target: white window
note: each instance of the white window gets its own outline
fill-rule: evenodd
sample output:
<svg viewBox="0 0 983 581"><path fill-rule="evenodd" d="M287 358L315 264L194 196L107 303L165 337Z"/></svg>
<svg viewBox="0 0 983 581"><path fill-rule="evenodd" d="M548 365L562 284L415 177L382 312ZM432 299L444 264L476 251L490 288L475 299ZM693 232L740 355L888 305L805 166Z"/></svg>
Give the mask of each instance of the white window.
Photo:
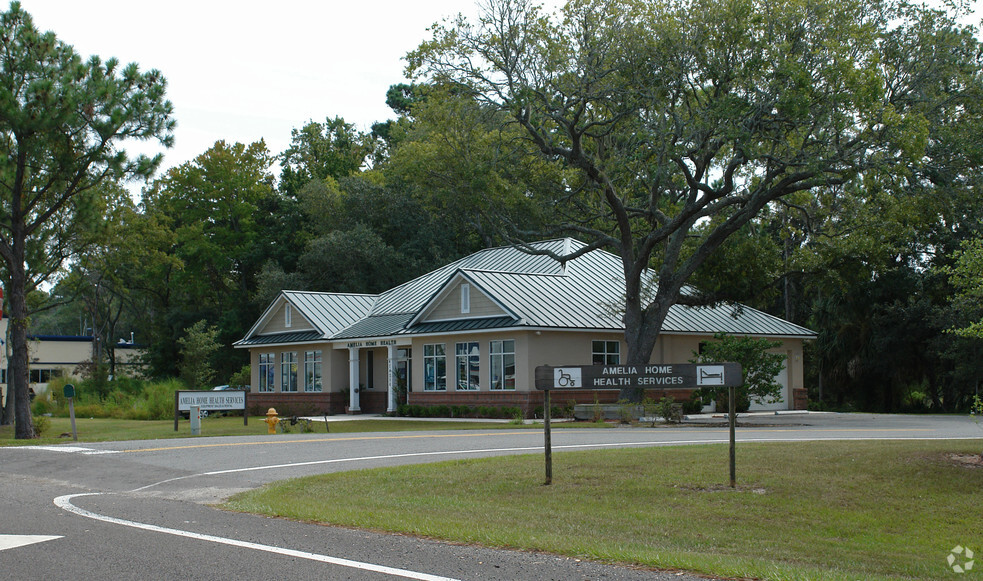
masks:
<svg viewBox="0 0 983 581"><path fill-rule="evenodd" d="M446 348L445 344L425 344L424 348L424 391L446 391Z"/></svg>
<svg viewBox="0 0 983 581"><path fill-rule="evenodd" d="M515 390L515 340L490 341L490 385L492 390Z"/></svg>
<svg viewBox="0 0 983 581"><path fill-rule="evenodd" d="M258 392L275 392L275 362L273 353L261 353L259 356L259 381Z"/></svg>
<svg viewBox="0 0 983 581"><path fill-rule="evenodd" d="M298 361L296 352L285 352L281 354L281 392L296 392L298 387Z"/></svg>
<svg viewBox="0 0 983 581"><path fill-rule="evenodd" d="M285 324L284 322L286 328L290 328L292 325L292 309L290 304L285 304L284 309L284 318Z"/></svg>
<svg viewBox="0 0 983 581"><path fill-rule="evenodd" d="M461 288L461 314L470 314L470 284L462 284L460 288Z"/></svg>
<svg viewBox="0 0 983 581"><path fill-rule="evenodd" d="M322 351L318 350L314 351L309 351L305 352L305 359L304 363L305 367L305 392L322 392L322 386L321 370L322 362Z"/></svg>
<svg viewBox="0 0 983 581"><path fill-rule="evenodd" d="M592 359L593 365L620 365L620 341L592 341Z"/></svg>
<svg viewBox="0 0 983 581"><path fill-rule="evenodd" d="M457 378L456 390L478 390L480 381L479 364L479 346L478 342L456 343L456 359Z"/></svg>

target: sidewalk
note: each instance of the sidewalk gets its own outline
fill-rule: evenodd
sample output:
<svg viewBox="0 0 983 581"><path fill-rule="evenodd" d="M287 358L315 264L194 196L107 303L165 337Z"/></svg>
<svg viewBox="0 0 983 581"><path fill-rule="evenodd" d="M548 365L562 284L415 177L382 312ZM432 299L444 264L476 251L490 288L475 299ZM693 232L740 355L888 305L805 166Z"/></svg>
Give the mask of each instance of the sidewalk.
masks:
<svg viewBox="0 0 983 581"><path fill-rule="evenodd" d="M492 423L505 424L512 423L512 419L473 418L419 417L388 416L384 414L337 414L339 415L315 416L298 416L298 419L320 422L340 422L358 420L389 420L413 422L421 422L432 421L452 423L456 422L463 423ZM544 419L526 419L522 422L527 425L532 424L542 424ZM574 421L568 418L552 418L551 423ZM285 418L281 417L282 422ZM286 419L289 420L289 415Z"/></svg>

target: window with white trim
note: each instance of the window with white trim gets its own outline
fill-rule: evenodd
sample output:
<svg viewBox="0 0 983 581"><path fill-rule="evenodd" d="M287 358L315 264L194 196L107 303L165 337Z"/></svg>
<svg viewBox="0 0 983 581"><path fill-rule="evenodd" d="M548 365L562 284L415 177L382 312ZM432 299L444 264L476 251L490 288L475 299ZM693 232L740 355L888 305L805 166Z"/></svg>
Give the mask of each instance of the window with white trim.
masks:
<svg viewBox="0 0 983 581"><path fill-rule="evenodd" d="M456 390L478 390L480 381L479 358L479 342L456 343Z"/></svg>
<svg viewBox="0 0 983 581"><path fill-rule="evenodd" d="M281 392L296 392L298 388L298 363L297 352L285 352L281 354Z"/></svg>
<svg viewBox="0 0 983 581"><path fill-rule="evenodd" d="M322 361L322 350L306 351L304 363L305 369L305 381L304 388L305 392L322 392L322 379L321 375Z"/></svg>
<svg viewBox="0 0 983 581"><path fill-rule="evenodd" d="M286 328L290 328L292 325L292 310L291 306L288 302L284 307L284 323Z"/></svg>
<svg viewBox="0 0 983 581"><path fill-rule="evenodd" d="M446 345L442 343L440 344L424 344L424 391L446 391Z"/></svg>
<svg viewBox="0 0 983 581"><path fill-rule="evenodd" d="M461 293L461 314L470 314L470 285L465 283L460 285Z"/></svg>
<svg viewBox="0 0 983 581"><path fill-rule="evenodd" d="M600 341L596 340L592 342L592 359L593 365L620 365L620 341Z"/></svg>
<svg viewBox="0 0 983 581"><path fill-rule="evenodd" d="M275 362L273 353L259 353L259 381L258 392L275 392Z"/></svg>
<svg viewBox="0 0 983 581"><path fill-rule="evenodd" d="M515 390L515 340L490 341L490 390Z"/></svg>

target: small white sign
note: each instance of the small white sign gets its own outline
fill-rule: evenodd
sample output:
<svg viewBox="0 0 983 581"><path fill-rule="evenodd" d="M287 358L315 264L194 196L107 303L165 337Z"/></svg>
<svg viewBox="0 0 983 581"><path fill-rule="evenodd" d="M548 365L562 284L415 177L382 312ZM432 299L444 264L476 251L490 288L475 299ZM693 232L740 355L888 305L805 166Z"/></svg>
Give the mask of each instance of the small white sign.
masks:
<svg viewBox="0 0 983 581"><path fill-rule="evenodd" d="M724 365L697 365L696 382L697 386L717 386L724 385Z"/></svg>
<svg viewBox="0 0 983 581"><path fill-rule="evenodd" d="M233 390L225 391L179 392L178 401L178 409L181 411L190 411L191 407L197 406L202 410L216 411L221 410L244 410L246 396L244 391Z"/></svg>
<svg viewBox="0 0 983 581"><path fill-rule="evenodd" d="M554 387L559 388L583 388L582 373L580 367L565 368L554 368Z"/></svg>

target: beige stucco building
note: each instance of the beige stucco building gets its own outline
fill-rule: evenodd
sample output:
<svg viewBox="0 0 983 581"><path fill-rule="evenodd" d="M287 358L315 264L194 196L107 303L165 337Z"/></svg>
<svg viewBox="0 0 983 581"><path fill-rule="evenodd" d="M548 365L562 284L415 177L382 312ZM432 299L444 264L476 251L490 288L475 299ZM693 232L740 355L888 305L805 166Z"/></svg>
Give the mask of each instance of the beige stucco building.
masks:
<svg viewBox="0 0 983 581"><path fill-rule="evenodd" d="M529 411L542 404L542 393L534 389L535 367L542 365L622 364L626 351L618 305L624 293L620 258L597 249L565 263L507 246L478 252L378 295L283 291L236 346L250 351L252 373L250 402L257 409L273 406L283 413L394 412L398 401L426 405L513 406ZM778 379L783 388L781 401L754 404L752 409L789 409L806 406L802 367L802 342L815 337L812 331L748 307L722 306L707 308L672 307L651 357L651 363L686 363L716 332L764 337L779 341L787 365ZM577 249L583 244L570 238L542 242L537 245L562 255ZM595 391L564 391L564 400L594 401ZM596 393L601 401L617 398L615 391ZM668 392L679 400L690 394Z"/></svg>
<svg viewBox="0 0 983 581"><path fill-rule="evenodd" d="M97 346L95 338L91 336L62 336L40 335L28 337L29 365L29 378L30 386L37 394L46 391L48 383L52 377L77 375L79 366L92 360ZM131 341L121 340L115 346L118 368L126 369L128 373L136 373L139 363L140 347ZM0 322L0 338L4 338L0 352L0 389L5 402L7 386L8 354L6 345L8 320L5 316Z"/></svg>

